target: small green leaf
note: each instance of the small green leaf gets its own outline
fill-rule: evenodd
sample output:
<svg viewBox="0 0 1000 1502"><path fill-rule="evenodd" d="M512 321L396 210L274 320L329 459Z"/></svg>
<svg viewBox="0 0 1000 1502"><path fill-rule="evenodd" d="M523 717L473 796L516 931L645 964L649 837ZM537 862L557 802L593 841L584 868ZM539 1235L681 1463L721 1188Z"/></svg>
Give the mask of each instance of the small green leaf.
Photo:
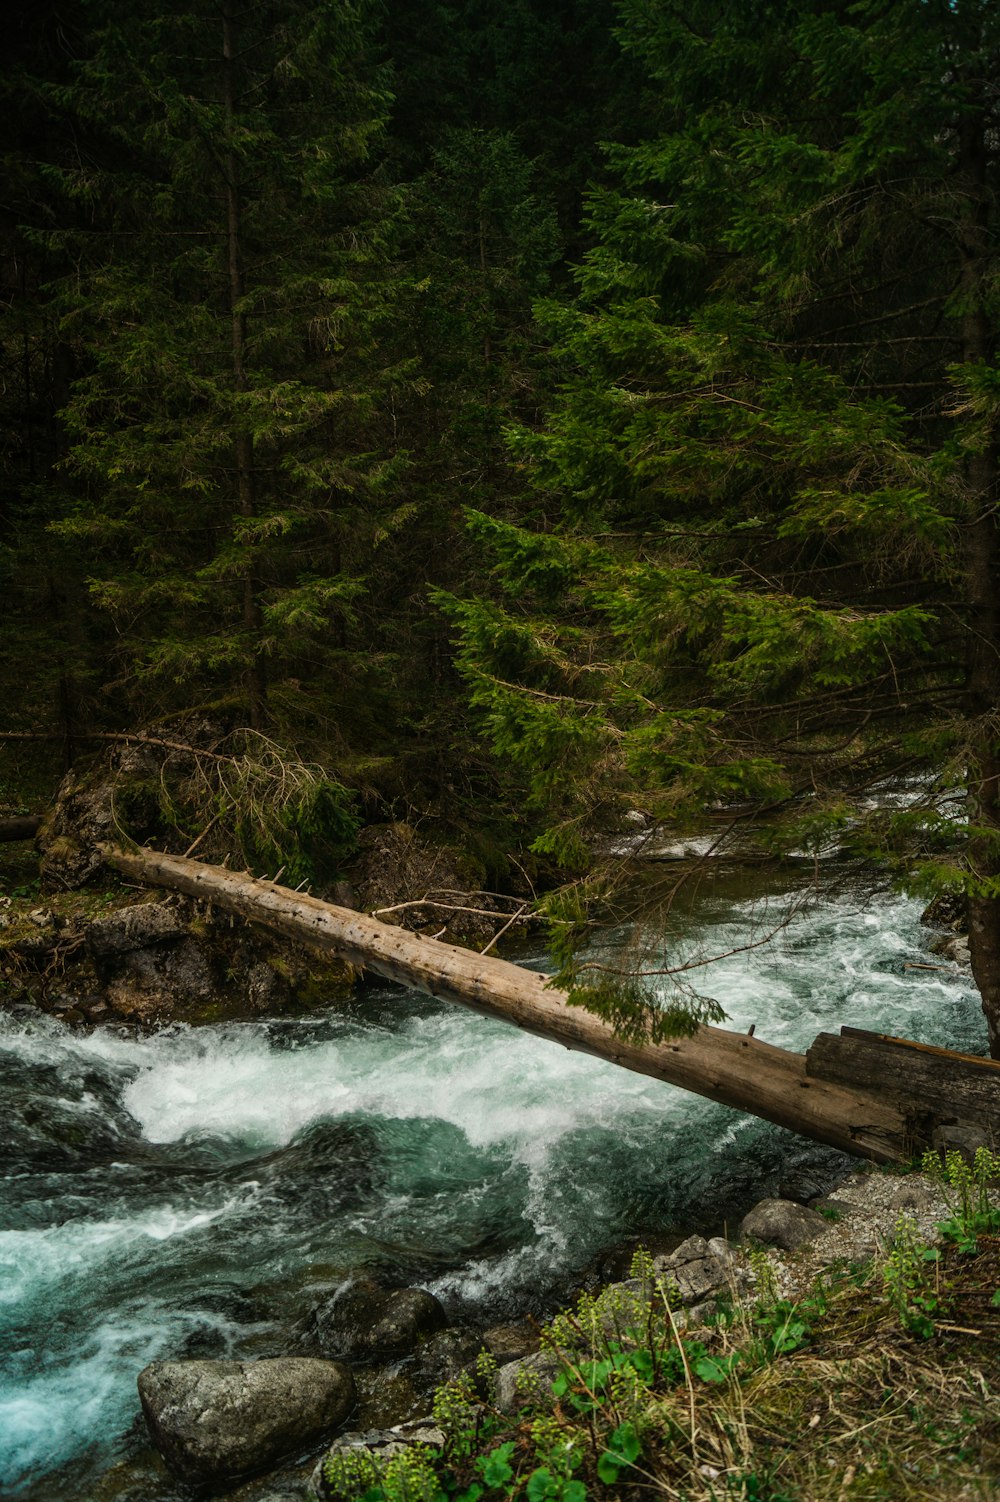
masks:
<svg viewBox="0 0 1000 1502"><path fill-rule="evenodd" d="M699 1359L694 1365L694 1372L704 1381L710 1383L720 1383L725 1380L740 1359L740 1352L735 1352L729 1357L714 1357L706 1356Z"/></svg>
<svg viewBox="0 0 1000 1502"><path fill-rule="evenodd" d="M548 1468L540 1467L533 1472L527 1483L526 1494L530 1502L549 1502L555 1495L556 1479Z"/></svg>
<svg viewBox="0 0 1000 1502"><path fill-rule="evenodd" d="M617 1482L619 1473L625 1463L613 1452L607 1451L598 1458L597 1465L598 1478L607 1485L613 1485Z"/></svg>
<svg viewBox="0 0 1000 1502"><path fill-rule="evenodd" d="M487 1486L500 1488L513 1478L513 1469L509 1462L515 1449L515 1441L510 1441L499 1446L487 1455L479 1458L476 1463Z"/></svg>

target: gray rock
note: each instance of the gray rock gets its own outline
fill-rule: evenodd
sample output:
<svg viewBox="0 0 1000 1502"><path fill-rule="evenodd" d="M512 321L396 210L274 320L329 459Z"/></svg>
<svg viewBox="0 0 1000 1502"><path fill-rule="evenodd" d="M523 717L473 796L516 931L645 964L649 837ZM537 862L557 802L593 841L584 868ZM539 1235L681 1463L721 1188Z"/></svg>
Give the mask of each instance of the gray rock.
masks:
<svg viewBox="0 0 1000 1502"><path fill-rule="evenodd" d="M493 1357L500 1366L532 1354L538 1349L539 1339L536 1324L526 1320L518 1322L502 1324L487 1329L482 1336L482 1345Z"/></svg>
<svg viewBox="0 0 1000 1502"><path fill-rule="evenodd" d="M410 1349L423 1337L443 1329L447 1322L443 1307L433 1295L421 1288L405 1288L389 1294L379 1313L379 1317L368 1333L368 1343L374 1349L387 1352Z"/></svg>
<svg viewBox="0 0 1000 1502"><path fill-rule="evenodd" d="M709 1294L726 1286L730 1280L730 1256L728 1245L717 1237L713 1246L700 1236L693 1236L686 1239L671 1255L654 1258L654 1272L659 1280L675 1286L681 1303L689 1306L703 1302Z"/></svg>
<svg viewBox="0 0 1000 1502"><path fill-rule="evenodd" d="M779 1199L767 1199L758 1203L744 1218L739 1229L743 1240L753 1240L791 1251L814 1239L828 1229L828 1224L824 1217L815 1211L793 1202Z"/></svg>
<svg viewBox="0 0 1000 1502"><path fill-rule="evenodd" d="M932 1134L932 1143L935 1149L941 1151L956 1150L971 1164L976 1152L980 1147L995 1148L995 1135L984 1126L980 1127L971 1125L945 1124L935 1128Z"/></svg>
<svg viewBox="0 0 1000 1502"><path fill-rule="evenodd" d="M422 1417L389 1428L350 1433L340 1436L331 1446L327 1454L341 1454L363 1449L380 1456L387 1457L400 1453L414 1445L441 1447L445 1442L445 1435L431 1417Z"/></svg>
<svg viewBox="0 0 1000 1502"><path fill-rule="evenodd" d="M87 931L87 943L94 959L98 962L182 938L187 932L185 924L181 922L175 909L166 902L144 903L124 908L90 924Z"/></svg>
<svg viewBox="0 0 1000 1502"><path fill-rule="evenodd" d="M513 1414L530 1401L533 1406L551 1405L553 1399L551 1385L560 1368L559 1360L552 1352L540 1351L521 1359L506 1364L497 1371L495 1391L495 1407L505 1414Z"/></svg>
<svg viewBox="0 0 1000 1502"><path fill-rule="evenodd" d="M622 815L621 823L624 830L643 830L647 828L650 822L648 816L642 811L635 809L629 809Z"/></svg>
<svg viewBox="0 0 1000 1502"><path fill-rule="evenodd" d="M456 1378L461 1372L473 1368L482 1346L482 1340L468 1331L453 1328L439 1331L420 1345L411 1360L422 1378L431 1387L435 1388Z"/></svg>
<svg viewBox="0 0 1000 1502"><path fill-rule="evenodd" d="M347 1417L355 1403L354 1381L349 1370L338 1363L291 1356L250 1362L224 1361L165 1361L149 1364L138 1377L139 1396L153 1442L176 1477L197 1487L233 1482L267 1468L286 1454L335 1429Z"/></svg>
<svg viewBox="0 0 1000 1502"><path fill-rule="evenodd" d="M307 1495L313 1498L325 1499L329 1494L324 1472L326 1464L333 1456L367 1454L376 1462L388 1460L417 1446L442 1447L445 1442L445 1435L428 1416L388 1428L349 1433L338 1438L316 1466L312 1474Z"/></svg>

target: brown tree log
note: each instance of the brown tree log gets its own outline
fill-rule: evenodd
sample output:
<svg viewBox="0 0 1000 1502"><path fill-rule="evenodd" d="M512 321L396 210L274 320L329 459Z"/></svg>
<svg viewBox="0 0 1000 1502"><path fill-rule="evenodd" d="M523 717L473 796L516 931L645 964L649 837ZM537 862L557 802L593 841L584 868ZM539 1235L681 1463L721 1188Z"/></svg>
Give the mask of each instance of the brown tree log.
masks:
<svg viewBox="0 0 1000 1502"><path fill-rule="evenodd" d="M756 1115L805 1136L877 1162L908 1161L917 1145L911 1129L917 1113L881 1098L879 1091L863 1091L808 1077L804 1058L749 1036L701 1026L693 1037L656 1044L626 1044L605 1022L581 1008L568 1006L564 995L548 986L544 976L498 958L457 948L268 882L188 859L147 850L125 851L109 846L103 851L108 864L126 875L191 895L395 981L510 1023L532 1033Z"/></svg>
<svg viewBox="0 0 1000 1502"><path fill-rule="evenodd" d="M0 819L0 842L6 842L25 841L33 839L41 825L42 821L41 816L22 816Z"/></svg>

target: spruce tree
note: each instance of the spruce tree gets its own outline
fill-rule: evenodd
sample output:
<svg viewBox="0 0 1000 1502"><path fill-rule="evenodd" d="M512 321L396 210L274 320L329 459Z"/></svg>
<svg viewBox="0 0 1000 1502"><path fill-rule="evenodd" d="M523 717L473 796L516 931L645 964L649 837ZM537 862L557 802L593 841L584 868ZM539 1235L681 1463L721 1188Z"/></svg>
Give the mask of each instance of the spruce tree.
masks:
<svg viewBox="0 0 1000 1502"><path fill-rule="evenodd" d="M461 630L460 661L498 749L521 773L540 822L535 845L572 868L586 864L586 833L617 798L641 799L657 817L694 818L712 801L784 813L786 841L821 844L835 830L896 865L911 886L960 886L969 895L973 960L995 1053L1000 1052L1000 851L995 714L1000 695L996 560L996 93L1000 19L989 4L875 0L869 3L649 6L626 0L624 40L648 66L660 101L655 134L638 146L613 152L620 182L591 200L593 248L580 270L577 306L545 312L565 386L543 427L513 439L534 485L520 529L476 516L472 527L496 560L499 588L492 602L446 601ZM913 767L938 779L927 799L904 814L861 816L859 793ZM957 780L967 789L967 830L947 812Z"/></svg>
<svg viewBox="0 0 1000 1502"><path fill-rule="evenodd" d="M340 676L380 517L394 506L405 457L394 445L386 411L409 370L387 345L394 299L389 268L396 203L378 176L377 153L388 106L387 81L372 52L373 8L364 0L349 4L262 0L250 7L105 2L68 85L46 90L52 107L72 115L79 145L76 159L51 164L66 200L65 229L51 237L75 263L60 287L61 324L79 369L63 411L76 506L58 526L87 559L93 601L116 622L119 668L139 712L235 694L247 723L267 723L275 688Z"/></svg>

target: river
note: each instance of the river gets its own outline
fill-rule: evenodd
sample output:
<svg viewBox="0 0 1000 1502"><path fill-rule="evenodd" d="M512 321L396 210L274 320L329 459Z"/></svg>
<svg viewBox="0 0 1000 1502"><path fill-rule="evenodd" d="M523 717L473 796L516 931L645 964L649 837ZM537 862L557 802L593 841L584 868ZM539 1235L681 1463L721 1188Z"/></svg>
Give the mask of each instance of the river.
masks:
<svg viewBox="0 0 1000 1502"><path fill-rule="evenodd" d="M506 1315L550 1301L609 1247L634 1235L731 1225L755 1198L774 1190L790 1164L829 1164L829 1156L775 1127L387 984L368 987L350 1005L308 1016L164 1031L144 1038L108 1030L71 1030L27 1008L0 1016L0 1103L7 1141L0 1192L0 1474L11 1497L86 1496L98 1473L142 1443L134 1377L150 1359L180 1355L263 1356L287 1350L287 1331L309 1306L361 1267L431 1288L454 1314ZM698 974L698 985L723 1003L733 1026L792 1049L845 1022L982 1053L985 1030L971 981L956 970L905 969L930 959L918 902L887 893L865 902L849 891L814 903L767 947L732 954ZM725 953L771 921L747 899L720 896L704 901L688 945Z"/></svg>

